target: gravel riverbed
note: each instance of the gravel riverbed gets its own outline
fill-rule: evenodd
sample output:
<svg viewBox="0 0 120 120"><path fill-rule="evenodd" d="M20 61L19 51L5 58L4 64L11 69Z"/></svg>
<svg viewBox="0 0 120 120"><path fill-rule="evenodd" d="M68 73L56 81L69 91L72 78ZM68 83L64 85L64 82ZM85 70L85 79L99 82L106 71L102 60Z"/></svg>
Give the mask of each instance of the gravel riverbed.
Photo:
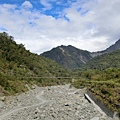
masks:
<svg viewBox="0 0 120 120"><path fill-rule="evenodd" d="M113 119L108 117L108 116L101 114L93 104L88 102L85 98L84 95L85 89L76 89L72 87L69 86L71 85L61 85L61 86L41 87L37 87L36 85L35 89L31 90L28 91L28 92L21 94L17 96L11 96L6 98L6 101L3 107L0 108L0 120L113 120Z"/></svg>

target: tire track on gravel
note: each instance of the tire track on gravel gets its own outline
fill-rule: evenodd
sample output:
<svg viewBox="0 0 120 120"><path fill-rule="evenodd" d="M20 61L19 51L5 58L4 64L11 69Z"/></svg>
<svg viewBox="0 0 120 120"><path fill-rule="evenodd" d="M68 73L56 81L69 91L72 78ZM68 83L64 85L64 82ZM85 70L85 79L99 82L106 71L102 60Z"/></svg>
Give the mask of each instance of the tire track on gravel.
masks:
<svg viewBox="0 0 120 120"><path fill-rule="evenodd" d="M12 114L22 110L34 107L36 107L43 104L47 102L50 102L50 100L45 100L42 95L44 94L44 91L41 91L41 93L37 95L36 96L37 99L43 102L39 103L27 106L23 107L20 107L7 112L8 113L6 113L2 115L0 115L0 120L5 120L3 119L10 115L12 115Z"/></svg>

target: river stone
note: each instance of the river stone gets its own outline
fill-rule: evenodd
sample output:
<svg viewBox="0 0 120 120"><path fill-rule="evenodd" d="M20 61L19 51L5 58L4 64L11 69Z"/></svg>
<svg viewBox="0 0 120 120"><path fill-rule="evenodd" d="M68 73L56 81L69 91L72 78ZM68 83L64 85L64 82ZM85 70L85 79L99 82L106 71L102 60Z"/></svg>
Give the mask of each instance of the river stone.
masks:
<svg viewBox="0 0 120 120"><path fill-rule="evenodd" d="M91 120L99 120L99 117L92 117L94 118L90 119Z"/></svg>
<svg viewBox="0 0 120 120"><path fill-rule="evenodd" d="M0 97L1 102L2 101L5 101L6 97L4 96Z"/></svg>
<svg viewBox="0 0 120 120"><path fill-rule="evenodd" d="M4 104L1 100L0 102L0 107L1 109L4 105Z"/></svg>

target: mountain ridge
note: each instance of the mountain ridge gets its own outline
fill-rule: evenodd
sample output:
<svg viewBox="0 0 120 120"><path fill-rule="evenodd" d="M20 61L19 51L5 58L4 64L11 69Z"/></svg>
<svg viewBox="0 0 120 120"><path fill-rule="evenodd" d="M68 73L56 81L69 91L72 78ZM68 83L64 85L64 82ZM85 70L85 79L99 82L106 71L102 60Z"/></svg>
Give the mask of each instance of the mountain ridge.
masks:
<svg viewBox="0 0 120 120"><path fill-rule="evenodd" d="M79 49L71 45L66 46L62 45L54 48L49 51L47 51L41 54L41 56L43 56L53 60L59 64L63 66L68 69L78 69L80 68L87 63L87 62L95 57L108 53L113 52L119 49L120 49L120 38L119 40L114 43L116 44L114 44L102 51L94 52L90 52L86 50Z"/></svg>
<svg viewBox="0 0 120 120"><path fill-rule="evenodd" d="M106 49L100 52L108 53L106 52L112 52L116 50L120 49L120 39L119 39L115 42L116 43L112 45Z"/></svg>
<svg viewBox="0 0 120 120"><path fill-rule="evenodd" d="M55 48L52 49L52 50L45 52L42 54L41 55L45 57L49 58L55 61L66 68L71 69L73 69L81 67L82 65L87 63L89 59L90 60L92 58L90 54L91 53L86 50L81 50L77 48L73 47L75 46L70 45L66 46L62 45L60 46L59 46Z"/></svg>
<svg viewBox="0 0 120 120"><path fill-rule="evenodd" d="M100 51L94 52L91 53L91 56L94 57L107 53L115 51L119 49L120 49L120 40L119 38L116 42L109 47L104 50Z"/></svg>

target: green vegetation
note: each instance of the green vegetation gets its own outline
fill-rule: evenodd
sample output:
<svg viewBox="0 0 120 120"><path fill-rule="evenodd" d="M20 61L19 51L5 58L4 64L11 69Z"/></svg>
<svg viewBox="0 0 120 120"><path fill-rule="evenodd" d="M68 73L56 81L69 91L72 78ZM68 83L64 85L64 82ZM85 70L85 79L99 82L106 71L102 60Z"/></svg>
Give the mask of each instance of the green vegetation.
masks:
<svg viewBox="0 0 120 120"><path fill-rule="evenodd" d="M115 111L120 112L120 69L110 68L108 69L100 71L102 70L91 70L89 69L85 71L80 71L80 70L75 72L76 76L77 77L79 78L71 84L75 86L75 87L80 88L82 86L87 87L88 91L89 90L100 100L111 109Z"/></svg>
<svg viewBox="0 0 120 120"><path fill-rule="evenodd" d="M76 70L75 75L80 79L78 79L73 83L72 84L78 88L81 86L85 86L88 89L100 100L111 109L120 113L120 50L116 50L116 51L108 53L106 53L102 55L96 57L92 59L88 62L87 63L83 68L83 70Z"/></svg>
<svg viewBox="0 0 120 120"><path fill-rule="evenodd" d="M113 52L107 53L106 53L102 55L96 57L90 60L84 67L84 68L95 69L104 70L111 67L112 68L120 68L120 49Z"/></svg>
<svg viewBox="0 0 120 120"><path fill-rule="evenodd" d="M3 32L4 33L0 33L0 94L13 94L26 91L27 90L25 86L25 84L37 84L41 86L59 84L63 83L66 81L63 79L59 79L55 78L55 77L69 77L70 73L70 72L59 65L53 61L44 57L40 56L36 54L31 53L30 51L25 49L24 45L20 44L16 44L13 37L8 35L7 33ZM41 77L54 77L54 78L54 79L55 80L51 79L38 78L38 76Z"/></svg>

